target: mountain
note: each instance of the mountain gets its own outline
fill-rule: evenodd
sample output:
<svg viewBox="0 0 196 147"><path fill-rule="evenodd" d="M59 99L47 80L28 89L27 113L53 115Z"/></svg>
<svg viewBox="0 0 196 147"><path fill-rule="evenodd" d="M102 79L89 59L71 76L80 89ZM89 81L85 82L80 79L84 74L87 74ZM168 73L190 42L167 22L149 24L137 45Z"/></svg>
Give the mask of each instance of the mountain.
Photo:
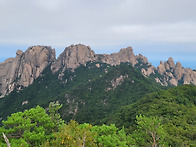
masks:
<svg viewBox="0 0 196 147"><path fill-rule="evenodd" d="M183 68L180 62L177 62L175 66L173 59L171 57L167 60L169 61L164 62L164 63L161 61L159 66L157 67L158 73L162 76L159 80L158 77L156 80L160 82L163 85L167 86L168 84L168 83L172 85L176 86L180 84L192 84L196 85L196 72L189 68Z"/></svg>
<svg viewBox="0 0 196 147"><path fill-rule="evenodd" d="M59 101L63 106L61 109L61 116L66 120L75 119L79 122L84 122L99 123L99 121L110 114L115 112L122 106L130 104L135 102L141 99L145 94L156 91L163 88L161 85L146 78L129 63L122 63L116 66L112 66L108 64L99 62L89 62L85 65L86 66L82 65L76 68L73 73L72 69L68 69L63 72L61 71L52 74L51 66L49 66L43 71L41 76L36 79L32 84L20 91L16 89L6 96L0 100L0 116L4 119L13 112L22 111L26 109L29 109L38 105L42 106L46 108L51 101ZM61 75L61 79L59 80L59 75Z"/></svg>
<svg viewBox="0 0 196 147"><path fill-rule="evenodd" d="M100 123L100 120L108 116L109 114L114 113L122 106L136 102L142 98L145 94L160 90L162 88L158 84L154 83L148 79L143 76L140 72L133 68L131 64L123 63L119 65L112 67L106 67L107 64L99 63L95 64L88 64L88 68L96 69L98 64L100 67L105 68L106 73L99 75L99 77L92 79L91 78L86 82L79 85L69 90L64 91L59 95L55 98L61 103L64 104L61 110L62 118L67 120L74 119L81 123L88 122L95 124ZM88 71L87 74L88 76Z"/></svg>
<svg viewBox="0 0 196 147"><path fill-rule="evenodd" d="M172 85L176 86L180 84L192 84L196 85L196 72L188 68L183 68L179 61L175 66L173 59L169 57L169 60L163 63L162 60L157 68L152 65L148 62L147 58L140 54L138 55L134 55L132 47L128 47L120 50L118 53L109 54L95 54L93 50L89 47L81 44L67 46L63 52L56 60L55 55L55 50L48 46L33 46L27 49L24 53L19 49L16 53L16 57L8 59L4 62L0 64L0 97L4 97L7 93L8 94L16 88L20 90L32 84L34 80L40 76L42 72L47 66L51 65L51 69L53 73L59 72L58 80L62 78L64 70L70 69L73 71L81 65L85 65L89 62L99 62L108 64L114 66L118 65L121 63L130 63L134 66L141 70L142 74L147 77L149 76L155 78L156 82L160 83L165 86Z"/></svg>
<svg viewBox="0 0 196 147"><path fill-rule="evenodd" d="M16 53L16 57L7 59L4 63L0 63L0 93L1 97L6 96L4 95L8 94L16 88L19 90L23 87L27 87L31 84L32 84L35 79L40 76L42 71L52 62L55 61L55 50L50 47L44 46L35 46L28 48L23 54L23 51L19 50Z"/></svg>
<svg viewBox="0 0 196 147"><path fill-rule="evenodd" d="M99 123L100 120L117 111L122 106L130 104L139 101L145 94L160 90L165 86L184 84L196 84L195 71L187 68L183 68L179 62L175 65L172 58L165 62L160 64L157 68L152 65L148 62L147 58L140 54L135 56L131 47L121 49L118 53L108 54L95 54L93 50L88 46L79 44L66 47L57 59L55 57L55 50L47 46L34 46L29 48L24 52L18 50L15 58L7 59L4 63L0 63L0 91L1 95L0 104L0 118L4 118L14 112L21 111L39 105L47 107L50 101L58 101L63 104L63 108L61 109L63 118L68 120L73 118L76 119L80 122L86 122ZM96 119L94 115L98 116Z"/></svg>

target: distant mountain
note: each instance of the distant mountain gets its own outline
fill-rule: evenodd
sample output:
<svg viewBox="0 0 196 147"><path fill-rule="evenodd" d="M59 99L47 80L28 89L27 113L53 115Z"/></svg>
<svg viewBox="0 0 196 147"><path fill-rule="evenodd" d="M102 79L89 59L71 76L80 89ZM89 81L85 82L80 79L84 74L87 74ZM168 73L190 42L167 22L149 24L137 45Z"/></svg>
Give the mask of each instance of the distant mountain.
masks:
<svg viewBox="0 0 196 147"><path fill-rule="evenodd" d="M16 57L14 58L7 59L4 63L0 63L0 97L4 97L7 93L8 94L16 88L20 90L32 84L35 80L37 78L42 75L43 70L48 66L51 65L52 74L53 73L59 72L58 79L61 80L64 70L70 69L73 71L81 65L85 65L89 62L96 62L105 63L114 66L118 65L121 63L130 63L141 71L143 75L147 77L150 76L154 78L158 82L165 86L172 85L176 86L180 84L192 84L196 85L196 72L188 68L183 68L179 61L175 66L173 59L171 58L167 61L163 63L162 61L157 68L152 65L148 62L147 58L141 55L134 55L132 47L121 49L118 53L114 53L109 55L105 54L95 54L93 50L88 46L80 44L77 45L72 45L66 48L62 54L56 60L55 55L55 50L50 47L46 46L33 46L27 49L27 51L23 52L19 50L16 53Z"/></svg>

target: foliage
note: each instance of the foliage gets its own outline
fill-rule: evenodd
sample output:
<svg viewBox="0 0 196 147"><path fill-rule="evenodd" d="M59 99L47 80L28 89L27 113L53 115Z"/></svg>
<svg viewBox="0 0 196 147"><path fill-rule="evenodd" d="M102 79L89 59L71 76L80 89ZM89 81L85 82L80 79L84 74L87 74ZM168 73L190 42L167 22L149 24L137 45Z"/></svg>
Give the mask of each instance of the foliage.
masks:
<svg viewBox="0 0 196 147"><path fill-rule="evenodd" d="M45 146L57 146L55 147L62 146L74 147L79 146L87 146L91 147L96 146L96 141L94 137L95 133L94 133L91 131L92 125L88 124L83 124L79 125L76 121L71 120L70 123L66 124L65 124L60 128L59 132L55 133L55 139L47 141L47 142L42 145Z"/></svg>
<svg viewBox="0 0 196 147"><path fill-rule="evenodd" d="M56 130L56 132L59 128L64 122L61 118L60 114L58 113L59 109L63 106L62 105L61 103L60 105L58 101L54 102L50 102L49 107L49 114L53 123L55 124Z"/></svg>
<svg viewBox="0 0 196 147"><path fill-rule="evenodd" d="M95 138L96 138L98 146L102 146L106 147L115 146L127 147L132 145L134 144L134 140L132 139L130 135L127 135L123 127L120 131L114 124L109 125L111 126L104 125L100 126L93 126L92 129L93 132L96 132Z"/></svg>
<svg viewBox="0 0 196 147"><path fill-rule="evenodd" d="M145 77L133 67L127 63L112 67L106 64L100 64L99 68L95 65L99 63L89 63L85 66L81 66L73 72L69 69L63 73L62 81L58 79L58 73L54 74L51 73L50 66L46 68L40 77L35 80L33 84L19 92L15 89L11 94L0 100L0 115L3 119L12 113L3 123L3 127L0 128L0 133L4 132L11 142L12 146L34 146L42 144L44 142L43 146L86 146L133 146L131 145L140 146L151 145L156 144L160 145L183 146L196 146L196 87L192 85L184 85L165 90L157 91L163 88ZM47 107L50 101L59 101L63 106L56 102L50 103L47 115L43 108L39 106L32 108L39 104L42 106ZM116 86L112 86L112 81L116 81L120 77L124 77L121 83ZM0 140L1 146L7 146L1 135ZM29 104L21 105L22 102L28 100ZM62 116L68 124L64 124L64 121L59 117ZM58 112L61 107L60 115ZM72 119L77 121L70 121Z"/></svg>
<svg viewBox="0 0 196 147"><path fill-rule="evenodd" d="M42 107L38 106L35 108L33 108L29 110L24 110L26 111L22 112L13 113L11 116L7 117L7 120L2 122L4 126L1 128L1 132L4 132L8 138L12 139L10 140L11 144L25 144L27 143L35 146L35 145L39 144L47 139L49 139L53 137L53 130L55 126L50 117L46 114L44 109Z"/></svg>
<svg viewBox="0 0 196 147"><path fill-rule="evenodd" d="M147 94L142 100L136 103L129 105L125 106L119 110L116 114L109 117L108 123L115 123L119 127L126 126L124 127L129 128L130 132L136 128L136 116L141 114L150 117L157 117L163 119L162 123L164 129L167 134L166 139L170 146L192 146L196 145L196 114L196 108L195 104L196 100L196 86L188 85L181 85L183 86L174 87L167 90L163 90L151 94Z"/></svg>
<svg viewBox="0 0 196 147"><path fill-rule="evenodd" d="M23 87L23 90L19 91L16 89L8 95L3 98L0 99L0 117L5 120L7 117L13 113L20 111L24 111L25 109L29 109L38 105L42 106L43 107L47 107L51 101L57 101L59 100L55 98L63 92L74 88L89 81L97 78L101 75L105 73L105 70L110 68L110 66L106 64L100 63L100 68L96 68L96 63L92 63L88 62L86 66L81 65L81 66L77 68L74 72L70 69L68 69L64 71L62 81L61 79L60 81L58 76L61 71L61 70L55 73L52 73L50 65L44 69L44 70L41 74L32 84L27 87ZM23 100L24 101L28 101L28 104L24 105L22 105Z"/></svg>
<svg viewBox="0 0 196 147"><path fill-rule="evenodd" d="M64 104L61 110L62 118L68 121L72 119L78 120L76 122L83 123L87 122L94 124L101 124L105 122L104 118L107 118L111 113L115 113L122 106L130 104L140 100L146 93L153 92L161 89L155 85L150 81L144 77L141 73L136 70L130 65L128 63L124 63L117 66L112 67L107 70L107 73L102 74L99 78L92 80L74 88L64 92L56 98L60 101L60 102ZM114 88L113 84L121 77L125 77L120 84L118 83Z"/></svg>
<svg viewBox="0 0 196 147"><path fill-rule="evenodd" d="M130 135L127 135L124 130L125 129L118 130L118 128L116 128L114 124L113 124L109 126L104 125L100 126L93 126L89 124L85 123L83 124L79 124L75 121L71 120L69 123L64 125L60 130L60 131L55 134L55 139L48 141L42 145L45 146L66 146L70 147L77 146L81 146L94 147L98 146L102 147L102 146L106 147L115 146L127 147L133 144L133 140Z"/></svg>
<svg viewBox="0 0 196 147"><path fill-rule="evenodd" d="M140 146L150 146L154 147L162 145L165 146L165 144L164 140L166 136L166 134L164 130L163 125L161 123L161 119L160 119L156 117L148 117L140 115L141 116L136 116L137 129L135 131L132 135L135 140L136 140L136 144Z"/></svg>
<svg viewBox="0 0 196 147"><path fill-rule="evenodd" d="M24 87L23 90L19 91L16 89L7 96L3 97L5 98L0 99L0 115L4 120L10 115L13 113L20 111L24 111L25 109L29 109L37 106L38 105L46 107L48 106L49 102L54 101L54 97L59 94L62 89L63 89L63 85L61 84L60 83L58 79L57 74L53 74L50 69L50 66L49 66L43 71L42 76L38 77L33 83L27 87ZM28 101L28 103L24 105L21 103L25 101Z"/></svg>
<svg viewBox="0 0 196 147"><path fill-rule="evenodd" d="M24 112L18 112L13 114L7 118L7 121L3 121L4 126L0 128L0 133L4 132L9 139L13 147L22 146L58 146L83 146L94 147L98 146L101 147L120 146L124 147L133 146L169 146L167 145L178 146L183 145L194 146L195 144L192 140L192 142L184 136L184 143L182 144L180 136L178 136L179 130L170 122L166 118L162 117L163 118L149 116L149 117L143 115L136 116L136 124L129 127L133 128L126 132L123 126L122 129L118 129L114 124L108 125L96 126L98 125L93 126L87 123L82 124L78 124L76 121L72 120L67 124L62 123L59 125L58 123L61 120L57 111L61 106L58 102L50 103L50 108L51 116L59 116L54 119L56 117L51 118L45 111L42 107L38 106L29 110L25 110ZM195 135L194 132L194 127L187 130L181 130L181 134L185 133L190 137ZM0 143L2 147L6 145L5 141L0 137ZM193 133L193 134L189 134L188 130ZM55 126L59 126L57 131ZM177 139L175 143L172 139ZM172 135L177 136L176 138ZM169 142L172 140L174 142ZM57 124L54 124L55 121ZM171 132L167 131L170 130Z"/></svg>

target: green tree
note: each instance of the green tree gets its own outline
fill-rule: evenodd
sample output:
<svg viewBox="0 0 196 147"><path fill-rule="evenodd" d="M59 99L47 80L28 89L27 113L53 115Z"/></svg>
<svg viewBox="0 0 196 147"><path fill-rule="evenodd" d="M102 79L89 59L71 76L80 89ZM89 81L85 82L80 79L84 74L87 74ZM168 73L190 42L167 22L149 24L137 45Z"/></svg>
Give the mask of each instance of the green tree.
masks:
<svg viewBox="0 0 196 147"><path fill-rule="evenodd" d="M60 130L56 133L55 134L55 139L51 140L49 140L45 143L42 145L46 147L49 146L53 146L58 147L62 146L73 147L96 147L96 141L94 135L95 137L95 133L91 131L92 125L88 124L79 124L75 121L71 120L68 124L65 124L61 126Z"/></svg>
<svg viewBox="0 0 196 147"><path fill-rule="evenodd" d="M60 105L58 101L54 102L50 102L49 107L49 114L51 118L51 119L54 123L56 127L56 131L58 131L59 128L64 122L61 118L60 114L58 113L59 109L63 106L62 105L61 103Z"/></svg>
<svg viewBox="0 0 196 147"><path fill-rule="evenodd" d="M3 125L3 126L0 130L2 132L4 132L9 139L11 143L12 145L12 143L20 145L21 143L25 144L27 143L32 145L32 146L40 144L46 140L47 139L49 139L53 137L53 129L55 128L55 124L54 123L49 115L45 113L45 109L39 106L35 107L37 108L33 108L29 110L25 110L24 112L19 112L11 114L11 116L7 117L7 119L6 121L2 121Z"/></svg>
<svg viewBox="0 0 196 147"><path fill-rule="evenodd" d="M134 143L134 141L130 135L127 135L123 127L120 131L114 124L109 125L111 126L104 125L100 126L93 126L92 129L93 132L96 132L96 136L95 137L97 141L98 146L110 147L113 146L127 147L133 145Z"/></svg>
<svg viewBox="0 0 196 147"><path fill-rule="evenodd" d="M133 134L133 138L135 138L137 145L144 146L148 146L157 147L159 145L165 145L164 138L165 140L166 134L161 123L161 119L160 119L156 117L147 117L140 115L141 116L136 116L137 128L137 130Z"/></svg>

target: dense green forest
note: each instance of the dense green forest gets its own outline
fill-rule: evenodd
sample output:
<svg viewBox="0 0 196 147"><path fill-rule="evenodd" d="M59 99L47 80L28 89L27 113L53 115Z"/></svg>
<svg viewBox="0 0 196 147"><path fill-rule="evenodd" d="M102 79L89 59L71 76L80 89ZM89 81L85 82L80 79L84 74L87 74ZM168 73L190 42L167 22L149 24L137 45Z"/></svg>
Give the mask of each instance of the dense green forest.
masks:
<svg viewBox="0 0 196 147"><path fill-rule="evenodd" d="M8 117L6 121L3 121L3 127L0 128L0 133L4 135L0 137L0 142L2 147L5 146L10 145L14 147L23 146L23 147L34 146L67 146L71 147L88 146L121 146L125 147L142 145L153 146L161 145L168 146L168 144L165 139L166 134L161 123L161 119L154 117L137 116L136 119L137 126L132 133L127 133L124 128L119 129L113 124L109 125L93 126L87 123L79 124L75 121L72 120L68 123L64 123L57 111L59 110L61 106L58 102L56 103L50 103L49 110L49 114L47 114L43 108L39 106L30 109L23 112L19 112L15 113Z"/></svg>
<svg viewBox="0 0 196 147"><path fill-rule="evenodd" d="M181 86L175 87L167 90L163 90L144 96L142 100L130 105L125 106L120 109L115 115L110 116L110 118L105 120L108 124L115 123L117 127L122 128L120 127L130 128L127 130L131 131L134 129L134 125L136 125L135 118L138 115L144 115L148 117L153 116L157 117L162 119L162 121L164 128L167 133L167 137L166 138L169 144L173 146L196 146L196 87L191 85L183 85Z"/></svg>
<svg viewBox="0 0 196 147"><path fill-rule="evenodd" d="M111 113L115 113L120 107L130 104L137 101L142 98L145 94L157 91L163 88L158 84L151 80L146 78L135 68L129 63L125 63L118 66L111 66L107 64L101 63L92 63L90 62L85 66L82 65L74 71L74 72L70 69L64 71L61 78L59 80L58 76L61 70L54 74L51 71L49 66L43 71L42 76L38 77L33 83L33 84L25 88L21 92L16 89L7 96L0 100L0 117L4 119L11 114L15 112L22 111L39 105L43 107L47 107L51 101L58 101L63 104L63 108L61 109L60 113L63 119L68 120L75 119L80 123L87 122L95 124L99 123L99 121ZM115 84L118 79L120 79L119 85L112 85L112 81ZM25 101L28 101L28 103L24 105L21 104Z"/></svg>
<svg viewBox="0 0 196 147"><path fill-rule="evenodd" d="M128 63L124 63L117 66L111 66L107 64L99 63L93 63L89 62L86 66L81 66L73 72L70 68L62 73L61 69L58 73L52 73L49 66L43 71L42 75L33 82L33 84L20 91L15 90L5 97L0 100L0 113L1 123L0 134L2 134L0 138L0 146L6 146L5 138L6 136L13 146L82 146L147 146L196 146L196 86L190 85L183 85L175 87L163 87L154 81L153 77L146 78L141 74L139 66L134 67ZM26 100L29 103L22 105Z"/></svg>
<svg viewBox="0 0 196 147"><path fill-rule="evenodd" d="M60 71L54 74L51 71L51 67L49 66L43 71L41 76L36 79L33 83L27 87L23 87L23 91L17 91L17 89L16 89L8 95L6 96L2 99L0 99L0 117L4 119L12 113L19 111L20 111L34 107L37 105L39 105L43 107L47 107L51 101L55 101L57 96L61 93L79 85L89 81L90 79L94 79L105 73L106 68L107 69L111 67L110 66L105 64L102 64L101 68L92 68L95 67L96 63L88 63L86 67L82 65L73 72L69 69L68 69L63 73L64 75L62 80L59 80L58 77ZM28 104L24 105L22 105L23 100L24 101L28 101Z"/></svg>
<svg viewBox="0 0 196 147"><path fill-rule="evenodd" d="M188 85L181 85L183 86L174 87L167 90L162 90L150 94L146 94L142 99L132 104L122 107L117 113L112 115L108 118L104 118L105 124L97 125L92 125L89 123L80 123L80 124L73 120L67 122L62 120L58 111L62 106L57 102L50 103L47 111L39 106L24 111L15 113L8 117L7 120L3 121L3 125L0 129L1 134L5 133L12 146L83 146L151 146L190 146L194 147L196 144L196 105L196 86ZM1 146L6 146L3 136L1 136Z"/></svg>
<svg viewBox="0 0 196 147"><path fill-rule="evenodd" d="M94 124L101 124L100 120L104 118L109 116L111 113L115 113L120 107L136 102L142 98L145 94L160 90L162 87L156 83L154 83L146 78L139 72L130 65L126 64L121 64L120 66L112 67L109 71L98 78L92 80L79 86L75 87L70 90L64 92L59 95L56 100L63 104L64 104L61 110L62 118L68 120L74 119L81 123L88 122ZM115 85L116 82L119 85ZM77 113L74 112L77 110ZM117 81L121 81L118 83ZM111 83L114 82L114 84Z"/></svg>

